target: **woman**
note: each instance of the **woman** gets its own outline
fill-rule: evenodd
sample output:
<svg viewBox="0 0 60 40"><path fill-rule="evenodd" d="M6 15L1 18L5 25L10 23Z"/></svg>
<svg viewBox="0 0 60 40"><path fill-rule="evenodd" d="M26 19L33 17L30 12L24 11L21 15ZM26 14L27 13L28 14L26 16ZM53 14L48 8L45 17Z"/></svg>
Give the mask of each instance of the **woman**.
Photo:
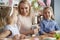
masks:
<svg viewBox="0 0 60 40"><path fill-rule="evenodd" d="M18 17L18 23L17 21L18 26L22 29L20 29L20 33L27 35L35 33L34 32L34 30L31 30L32 26L32 18L33 18L30 12L31 8L29 3L27 2L29 1L25 1L23 0L19 2L18 9L19 14Z"/></svg>
<svg viewBox="0 0 60 40"><path fill-rule="evenodd" d="M55 32L54 31L60 30L60 29L57 23L55 22L54 17L53 11L51 7L45 7L43 10L43 19L40 23L40 30L39 34L45 34L49 33L50 34L54 34Z"/></svg>

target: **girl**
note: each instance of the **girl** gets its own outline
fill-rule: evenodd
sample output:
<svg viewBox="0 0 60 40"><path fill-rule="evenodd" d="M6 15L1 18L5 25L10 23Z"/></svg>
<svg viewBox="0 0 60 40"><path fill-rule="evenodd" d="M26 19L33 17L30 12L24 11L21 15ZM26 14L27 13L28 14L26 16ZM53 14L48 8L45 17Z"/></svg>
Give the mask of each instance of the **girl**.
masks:
<svg viewBox="0 0 60 40"><path fill-rule="evenodd" d="M53 31L60 30L59 26L58 25L53 19L54 19L54 15L53 12L52 7L45 7L43 10L43 20L41 20L40 25L40 29L39 34L44 34L51 33L49 34L54 33L56 33Z"/></svg>
<svg viewBox="0 0 60 40"><path fill-rule="evenodd" d="M20 39L20 37L21 35L22 37L21 38L24 37L24 36L19 33L19 30L17 26L14 21L14 18L10 16L7 16L6 19L6 23L8 24L5 25L4 32L3 31L0 35L0 38L7 38L5 37L9 38Z"/></svg>

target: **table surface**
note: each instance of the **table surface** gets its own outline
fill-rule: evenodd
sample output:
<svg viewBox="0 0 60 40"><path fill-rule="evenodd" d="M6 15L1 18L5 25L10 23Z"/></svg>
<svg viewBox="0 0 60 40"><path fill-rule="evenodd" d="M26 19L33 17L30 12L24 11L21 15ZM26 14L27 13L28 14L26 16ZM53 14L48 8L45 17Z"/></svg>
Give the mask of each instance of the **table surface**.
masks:
<svg viewBox="0 0 60 40"><path fill-rule="evenodd" d="M51 38L55 38L55 35L53 34L46 34L48 35L43 35L37 36L33 37L35 36L25 39L21 39L24 40L44 40L46 38L50 37ZM58 39L59 40L60 40L60 38Z"/></svg>
<svg viewBox="0 0 60 40"><path fill-rule="evenodd" d="M54 35L48 34L50 35L46 35L34 36L29 38L23 39L19 39L22 40L43 40L45 38L50 37L54 38ZM5 39L10 40L14 40L11 38L0 38L0 40L7 40ZM60 38L58 39L59 40L60 40Z"/></svg>

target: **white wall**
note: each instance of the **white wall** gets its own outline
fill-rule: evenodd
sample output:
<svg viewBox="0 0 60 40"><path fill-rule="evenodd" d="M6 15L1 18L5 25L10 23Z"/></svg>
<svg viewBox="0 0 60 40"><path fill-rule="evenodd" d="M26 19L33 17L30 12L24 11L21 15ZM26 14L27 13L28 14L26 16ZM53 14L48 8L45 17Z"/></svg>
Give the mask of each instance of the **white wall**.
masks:
<svg viewBox="0 0 60 40"><path fill-rule="evenodd" d="M54 8L55 18L60 27L60 0L54 0Z"/></svg>

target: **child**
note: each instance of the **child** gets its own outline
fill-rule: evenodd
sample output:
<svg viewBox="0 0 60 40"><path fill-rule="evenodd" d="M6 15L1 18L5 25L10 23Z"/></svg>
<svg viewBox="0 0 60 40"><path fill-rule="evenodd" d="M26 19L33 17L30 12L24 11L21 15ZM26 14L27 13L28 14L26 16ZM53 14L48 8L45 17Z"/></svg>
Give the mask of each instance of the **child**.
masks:
<svg viewBox="0 0 60 40"><path fill-rule="evenodd" d="M50 33L48 34L55 33L54 31L59 30L60 30L58 24L53 20L54 18L53 11L51 7L45 7L43 10L43 20L40 21L40 29L39 34L42 35L40 34L45 34Z"/></svg>
<svg viewBox="0 0 60 40"><path fill-rule="evenodd" d="M20 36L19 30L17 26L14 21L13 17L9 16L6 18L6 20L7 24L4 29L4 32L0 34L0 38L7 38L5 37L11 38L13 38L16 39L14 38L19 39L21 35ZM22 35L22 37L23 37L23 36Z"/></svg>

